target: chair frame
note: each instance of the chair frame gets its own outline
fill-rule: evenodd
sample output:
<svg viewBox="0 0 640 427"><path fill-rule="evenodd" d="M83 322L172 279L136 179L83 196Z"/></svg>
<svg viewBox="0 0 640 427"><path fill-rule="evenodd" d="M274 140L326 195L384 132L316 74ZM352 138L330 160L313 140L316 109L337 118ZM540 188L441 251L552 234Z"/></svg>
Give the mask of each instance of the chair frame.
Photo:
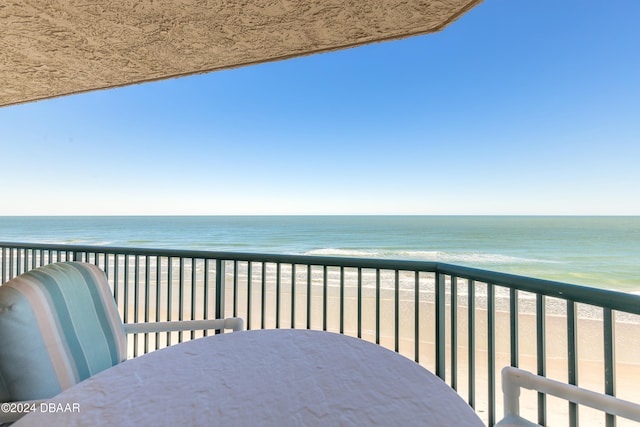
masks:
<svg viewBox="0 0 640 427"><path fill-rule="evenodd" d="M222 330L242 331L244 328L244 320L239 317L233 317L221 319L193 320L155 322L125 323L121 323L125 337L130 334L147 333L174 332L180 332L202 330ZM37 408L42 403L47 402L47 399L38 400L2 402L2 410L0 410L0 425L7 423L11 423L16 421L28 412L24 412L12 411L13 406L18 409L22 408L27 410L35 405Z"/></svg>
<svg viewBox="0 0 640 427"><path fill-rule="evenodd" d="M497 423L495 427L524 426L529 427L538 425L520 417L519 408L520 389L523 388L554 396L578 404L586 406L614 415L640 422L640 405L613 396L592 391L544 377L513 367L508 366L502 369L502 386L504 398L504 419Z"/></svg>
<svg viewBox="0 0 640 427"><path fill-rule="evenodd" d="M125 334L190 331L201 330L224 330L229 329L235 332L244 330L244 320L238 316L233 318L198 320L172 321L164 322L149 322L131 323L123 324ZM26 414L26 412L5 412L4 407L0 414L0 425L7 423L11 423L16 421ZM37 406L48 401L47 400L37 400L13 402L4 402L11 404L16 404L21 407L26 407Z"/></svg>

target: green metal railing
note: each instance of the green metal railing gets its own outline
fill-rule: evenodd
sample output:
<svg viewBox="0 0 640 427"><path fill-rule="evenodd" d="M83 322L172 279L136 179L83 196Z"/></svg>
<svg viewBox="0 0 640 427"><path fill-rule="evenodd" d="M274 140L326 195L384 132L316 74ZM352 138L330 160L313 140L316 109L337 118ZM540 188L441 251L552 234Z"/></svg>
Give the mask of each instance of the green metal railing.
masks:
<svg viewBox="0 0 640 427"><path fill-rule="evenodd" d="M245 318L247 329L296 328L318 329L355 336L378 343L423 364L459 392L490 426L495 424L501 395L496 387L500 367L505 365L518 366L529 363L538 375L547 376L549 333L546 321L564 319L561 340L567 342L564 351L566 382L578 385L578 367L583 360L578 356L578 326L585 312L602 324L602 377L606 394L616 395L616 315L640 316L640 296L435 262L264 254L40 244L0 243L0 274L3 282L38 266L61 261L74 260L94 263L106 272L124 322L204 319L237 316ZM129 345L132 357L169 345L202 336L193 332L186 337L181 333L143 334L134 336ZM547 424L548 404L544 394L538 394L536 401L538 424ZM579 406L570 403L565 411L568 425L577 426L579 422ZM606 414L605 425L615 426L616 418ZM535 351L528 352L531 342L535 342Z"/></svg>

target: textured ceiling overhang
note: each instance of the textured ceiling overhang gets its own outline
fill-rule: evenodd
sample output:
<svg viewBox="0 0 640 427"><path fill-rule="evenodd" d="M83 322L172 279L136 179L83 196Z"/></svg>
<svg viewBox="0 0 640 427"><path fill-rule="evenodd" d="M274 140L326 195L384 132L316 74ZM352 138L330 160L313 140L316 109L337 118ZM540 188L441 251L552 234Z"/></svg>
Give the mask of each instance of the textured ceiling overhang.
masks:
<svg viewBox="0 0 640 427"><path fill-rule="evenodd" d="M476 5L480 0L102 0L14 0L0 3L0 106L15 104L70 94L219 70L345 48L439 31Z"/></svg>

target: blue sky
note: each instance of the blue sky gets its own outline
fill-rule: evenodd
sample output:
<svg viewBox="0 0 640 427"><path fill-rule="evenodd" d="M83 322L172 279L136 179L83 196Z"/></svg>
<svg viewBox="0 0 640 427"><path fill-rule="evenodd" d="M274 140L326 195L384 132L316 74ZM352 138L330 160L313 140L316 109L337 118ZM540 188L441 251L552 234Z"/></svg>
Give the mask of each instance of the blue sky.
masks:
<svg viewBox="0 0 640 427"><path fill-rule="evenodd" d="M61 98L0 109L0 143L3 183L0 215L237 214L587 214L640 215L640 14L638 0L601 1L487 0L440 33L238 69Z"/></svg>

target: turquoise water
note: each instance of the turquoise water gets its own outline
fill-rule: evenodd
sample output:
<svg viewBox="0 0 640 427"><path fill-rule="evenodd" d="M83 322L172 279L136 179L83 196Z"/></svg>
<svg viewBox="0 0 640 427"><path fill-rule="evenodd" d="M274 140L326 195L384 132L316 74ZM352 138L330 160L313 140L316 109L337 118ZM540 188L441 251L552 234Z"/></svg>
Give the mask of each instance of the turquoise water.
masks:
<svg viewBox="0 0 640 427"><path fill-rule="evenodd" d="M432 260L579 284L635 292L640 292L640 217L458 216L269 216L259 217L189 216L160 217L0 217L0 241L53 243L252 252Z"/></svg>

